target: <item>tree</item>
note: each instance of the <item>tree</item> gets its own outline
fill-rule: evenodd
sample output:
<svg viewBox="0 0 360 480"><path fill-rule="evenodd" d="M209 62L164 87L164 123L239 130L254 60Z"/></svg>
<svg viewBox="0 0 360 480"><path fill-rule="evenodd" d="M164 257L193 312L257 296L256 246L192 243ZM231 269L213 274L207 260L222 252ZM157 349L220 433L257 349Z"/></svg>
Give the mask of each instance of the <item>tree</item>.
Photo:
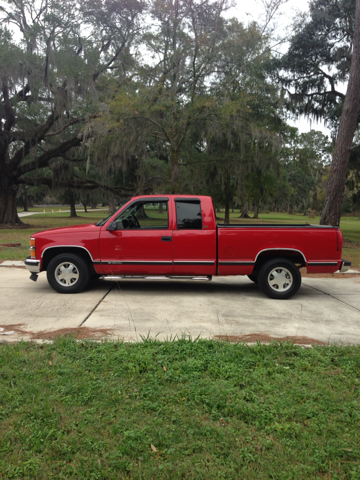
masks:
<svg viewBox="0 0 360 480"><path fill-rule="evenodd" d="M171 191L178 190L183 151L192 128L213 113L217 101L208 95L208 86L216 69L216 61L220 54L219 46L224 34L224 21L223 14L227 7L226 0L207 0L203 2L190 0L162 0L152 4L150 11L151 29L143 36L146 59L138 67L138 73L134 77L132 84L120 88L110 103L110 120L105 118L105 123L111 126L111 134L114 130L116 138L122 140L121 149L125 154L122 163L126 163L128 156L134 155L140 158L147 158L152 152L156 152L157 157L167 157L171 167Z"/></svg>
<svg viewBox="0 0 360 480"><path fill-rule="evenodd" d="M287 102L287 107L297 115L303 114L315 119L323 118L335 129L337 128L343 102L345 96L341 88L342 83L348 79L351 60L352 46L352 41L354 34L355 0L313 0L309 6L309 13L300 17L294 25L294 34L290 41L290 45L286 54L273 60L274 77L280 81L288 95Z"/></svg>
<svg viewBox="0 0 360 480"><path fill-rule="evenodd" d="M330 164L332 148L328 138L321 132L313 130L299 135L297 129L292 127L288 129L282 154L282 163L287 173L289 184L291 188L291 192L290 202L292 206L302 210L306 216L310 206L316 212L318 209L318 192L325 170L325 166Z"/></svg>
<svg viewBox="0 0 360 480"><path fill-rule="evenodd" d="M276 177L279 165L277 156L281 143L281 132L284 126L281 116L281 100L278 87L273 85L269 80L267 72L268 64L272 56L267 38L256 24L252 24L246 28L232 19L227 26L227 34L218 63L218 81L213 85L212 92L219 100L216 118L211 119L207 132L206 142L211 150L218 150L217 169L223 176L220 190L223 195L226 217L228 223L230 203L236 198L238 203L242 205L242 217L247 215L249 198L254 202L256 217L259 204L265 201L270 190L262 186L270 179ZM223 166L218 166L223 158Z"/></svg>
<svg viewBox="0 0 360 480"><path fill-rule="evenodd" d="M77 3L69 0L41 2L28 2L24 0L10 0L0 3L0 149L0 223L21 223L16 213L16 195L19 185L52 185L51 175L41 175L54 159L64 158L71 162L84 162L84 155L74 155L73 150L81 147L83 140L83 126L90 117L99 114L99 94L105 87L104 78L109 71L125 82L127 69L131 59L129 49L137 32L139 16L144 8L141 0L110 0L104 3L100 0L88 0ZM86 180L73 182L68 181L65 187L86 188L93 189L98 187L98 182ZM10 25L22 39L17 43L6 25Z"/></svg>
<svg viewBox="0 0 360 480"><path fill-rule="evenodd" d="M341 116L339 128L335 144L330 175L327 187L325 201L320 223L322 224L335 226L340 224L341 210L349 161L355 132L358 123L360 111L360 0L356 0L356 7L355 28L353 40L353 47L348 85Z"/></svg>
<svg viewBox="0 0 360 480"><path fill-rule="evenodd" d="M360 76L359 63L360 47L359 0L314 0L310 5L310 19L307 21L303 19L299 23L287 54L274 64L282 84L286 87L289 94L289 108L296 113L309 115L317 119L323 117L334 130L338 129L324 207L321 218L321 223L335 225L340 223L341 208L349 159L355 130L358 124L360 109ZM347 95L342 94L339 85L348 79Z"/></svg>

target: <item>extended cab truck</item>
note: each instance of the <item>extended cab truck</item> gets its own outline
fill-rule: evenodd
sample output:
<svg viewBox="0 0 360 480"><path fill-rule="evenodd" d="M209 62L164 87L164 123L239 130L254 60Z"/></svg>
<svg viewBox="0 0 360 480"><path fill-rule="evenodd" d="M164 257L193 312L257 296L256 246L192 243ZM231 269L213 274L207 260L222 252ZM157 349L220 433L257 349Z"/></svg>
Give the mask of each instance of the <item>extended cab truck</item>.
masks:
<svg viewBox="0 0 360 480"><path fill-rule="evenodd" d="M271 298L284 299L292 297L298 290L301 284L300 267L306 266L309 273L332 273L338 270L346 271L351 264L341 259L343 240L340 229L336 227L304 225L216 225L212 198L205 196L154 195L135 197L109 217L95 224L84 225L53 229L37 233L31 238L30 245L31 256L24 261L31 274L31 279L36 281L38 272L47 271L47 279L52 288L61 293L77 293L86 288L92 275L115 280L128 276L203 277L239 275L245 275L258 284L262 291Z"/></svg>

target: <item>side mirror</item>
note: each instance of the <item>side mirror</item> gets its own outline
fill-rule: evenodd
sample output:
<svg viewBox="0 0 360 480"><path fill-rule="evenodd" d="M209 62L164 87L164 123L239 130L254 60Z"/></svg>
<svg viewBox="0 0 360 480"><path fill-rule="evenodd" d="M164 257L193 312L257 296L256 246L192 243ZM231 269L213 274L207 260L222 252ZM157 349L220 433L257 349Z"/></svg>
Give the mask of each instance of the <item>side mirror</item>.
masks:
<svg viewBox="0 0 360 480"><path fill-rule="evenodd" d="M109 231L113 231L117 230L117 226L116 222L112 221L107 227L106 230Z"/></svg>

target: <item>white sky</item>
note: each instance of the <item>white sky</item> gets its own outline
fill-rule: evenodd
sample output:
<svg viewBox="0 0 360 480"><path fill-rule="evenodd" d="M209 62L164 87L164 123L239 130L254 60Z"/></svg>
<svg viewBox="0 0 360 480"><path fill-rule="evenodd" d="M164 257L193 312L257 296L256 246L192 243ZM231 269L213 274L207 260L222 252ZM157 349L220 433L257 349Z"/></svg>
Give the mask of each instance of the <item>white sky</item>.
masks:
<svg viewBox="0 0 360 480"><path fill-rule="evenodd" d="M293 18L300 12L306 12L308 9L308 0L288 0L285 4L280 7L277 15L274 20L276 27L276 32L282 36L286 33L286 29L291 26ZM228 11L229 18L234 16L240 19L242 22L247 23L254 20L260 23L264 11L264 7L261 0L235 0L236 6ZM298 120L288 121L289 124L298 128L301 133L307 132L312 129L321 131L325 134L330 136L330 131L325 127L323 122L317 122L306 117L300 117ZM264 0L264 3L269 3L271 0ZM286 51L285 45L281 51Z"/></svg>

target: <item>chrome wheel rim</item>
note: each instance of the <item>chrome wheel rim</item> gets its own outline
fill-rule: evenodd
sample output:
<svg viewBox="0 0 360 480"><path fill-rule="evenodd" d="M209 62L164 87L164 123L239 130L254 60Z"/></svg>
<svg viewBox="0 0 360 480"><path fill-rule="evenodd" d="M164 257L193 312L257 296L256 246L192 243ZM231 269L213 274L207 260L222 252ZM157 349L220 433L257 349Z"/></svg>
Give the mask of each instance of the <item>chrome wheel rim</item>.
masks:
<svg viewBox="0 0 360 480"><path fill-rule="evenodd" d="M269 272L268 279L268 284L271 289L277 292L286 292L292 287L293 283L293 276L291 272L287 268L281 267L276 267Z"/></svg>
<svg viewBox="0 0 360 480"><path fill-rule="evenodd" d="M64 287L68 287L72 286L78 282L80 276L78 268L75 264L68 262L63 262L56 267L55 274L55 279L60 285Z"/></svg>

